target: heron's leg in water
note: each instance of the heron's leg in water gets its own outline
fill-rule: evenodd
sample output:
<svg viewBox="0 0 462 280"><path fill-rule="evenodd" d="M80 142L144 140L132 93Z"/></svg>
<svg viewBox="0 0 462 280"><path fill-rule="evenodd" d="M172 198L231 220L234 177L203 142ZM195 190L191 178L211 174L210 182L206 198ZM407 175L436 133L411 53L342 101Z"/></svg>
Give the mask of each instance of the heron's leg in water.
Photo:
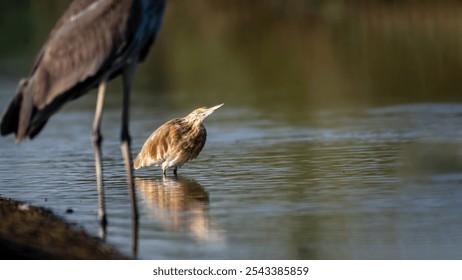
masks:
<svg viewBox="0 0 462 280"><path fill-rule="evenodd" d="M135 258L137 254L138 228L138 212L136 198L136 193L134 188L133 171L131 152L131 138L129 132L129 118L130 96L131 87L136 68L136 63L137 59L133 59L132 61L127 63L123 70L123 101L121 133L121 151L124 159L129 193L131 202L132 212L132 253Z"/></svg>
<svg viewBox="0 0 462 280"><path fill-rule="evenodd" d="M101 155L102 157L101 149L102 135L101 137L100 129L102 113L104 103L104 99L106 88L106 80L103 80L100 84L98 90L98 94L96 107L91 136L92 140L93 147L95 160L95 168L97 179L98 203L98 215L100 223L100 238L105 239L107 222L105 207L104 189L103 182L102 166Z"/></svg>

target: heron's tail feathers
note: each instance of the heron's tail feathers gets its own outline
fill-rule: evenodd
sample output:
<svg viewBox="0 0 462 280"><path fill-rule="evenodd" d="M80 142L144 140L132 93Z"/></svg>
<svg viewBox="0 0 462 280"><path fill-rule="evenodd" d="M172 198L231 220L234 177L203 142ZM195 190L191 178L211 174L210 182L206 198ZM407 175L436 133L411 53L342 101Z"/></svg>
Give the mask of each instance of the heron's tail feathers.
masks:
<svg viewBox="0 0 462 280"><path fill-rule="evenodd" d="M9 135L7 134L13 133L17 133L19 118L19 113L22 101L22 95L19 91L10 102L10 103L4 112L1 120L0 127L0 132L2 136ZM19 88L21 89L21 85Z"/></svg>
<svg viewBox="0 0 462 280"><path fill-rule="evenodd" d="M30 120L33 114L34 109L33 102L32 93L30 92L29 81L28 79L22 79L19 84L16 95L13 98L5 111L0 124L0 132L2 136L12 133L16 134L16 142L19 143L26 135L27 128Z"/></svg>
<svg viewBox="0 0 462 280"><path fill-rule="evenodd" d="M29 79L24 79L20 81L17 91L4 113L1 120L0 127L0 134L3 136L13 133L16 135L16 143L21 142L25 137L33 138L38 134L47 122L50 114L47 110L38 110L34 103L33 92L33 87L34 79L33 77Z"/></svg>

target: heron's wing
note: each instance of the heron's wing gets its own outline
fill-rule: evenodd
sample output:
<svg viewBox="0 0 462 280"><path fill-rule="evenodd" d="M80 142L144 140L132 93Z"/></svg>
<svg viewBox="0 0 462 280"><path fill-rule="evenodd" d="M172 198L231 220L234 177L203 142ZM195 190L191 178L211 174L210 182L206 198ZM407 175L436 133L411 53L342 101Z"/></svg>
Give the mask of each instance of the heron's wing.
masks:
<svg viewBox="0 0 462 280"><path fill-rule="evenodd" d="M179 124L181 122L180 119L174 119L164 124L155 131L152 134L149 138L149 143L150 147L148 147L151 152L151 158L157 161L164 161L168 155L170 151L169 151L176 143L179 136L176 128Z"/></svg>
<svg viewBox="0 0 462 280"><path fill-rule="evenodd" d="M164 124L154 131L146 141L141 149L140 153L137 156L134 163L135 168L150 166L154 165L158 165L165 161L168 155L169 148L172 144L172 139L176 137L172 134L176 132L174 128L179 119L174 119Z"/></svg>
<svg viewBox="0 0 462 280"><path fill-rule="evenodd" d="M38 54L33 68L35 70L40 61L44 51L45 50L50 39L54 37L55 33L64 25L74 16L88 8L92 4L99 0L76 0L72 1L51 30L45 43L41 50Z"/></svg>
<svg viewBox="0 0 462 280"><path fill-rule="evenodd" d="M126 59L124 50L128 48L130 40L129 35L136 32L129 28L136 28L136 24L128 23L134 1L125 1L115 0L99 1L79 0L77 4L71 5L68 10L58 22L44 46L38 59L31 80L33 84L33 103L40 111L54 100L53 99L77 85L96 75L110 71L113 64Z"/></svg>
<svg viewBox="0 0 462 280"><path fill-rule="evenodd" d="M193 139L183 138L182 141L181 149L184 156L182 159L183 162L189 161L195 159L199 154L203 148L205 144L207 136L206 130L204 126L200 125L199 127L195 126L193 127L189 126L184 128L188 131L184 131L182 135L194 135Z"/></svg>
<svg viewBox="0 0 462 280"><path fill-rule="evenodd" d="M197 126L193 125L182 118L177 118L165 124L153 133L150 138L155 145L152 150L155 151L156 160L167 160L174 163L176 165L180 165L197 157L204 146L206 141L206 131L204 125Z"/></svg>

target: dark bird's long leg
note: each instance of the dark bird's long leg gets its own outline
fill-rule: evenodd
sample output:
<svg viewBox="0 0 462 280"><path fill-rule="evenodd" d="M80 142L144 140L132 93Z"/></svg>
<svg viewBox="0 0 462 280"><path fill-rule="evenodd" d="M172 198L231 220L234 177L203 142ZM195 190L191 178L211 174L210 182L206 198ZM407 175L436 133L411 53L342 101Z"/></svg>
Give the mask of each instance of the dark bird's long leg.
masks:
<svg viewBox="0 0 462 280"><path fill-rule="evenodd" d="M105 207L104 189L103 182L102 166L101 155L102 157L101 149L102 135L101 137L100 129L102 113L104 103L104 99L106 88L106 82L104 79L100 84L98 90L98 94L96 107L91 136L92 140L93 147L95 160L95 167L97 179L98 203L98 215L100 222L100 238L105 239L107 222Z"/></svg>
<svg viewBox="0 0 462 280"><path fill-rule="evenodd" d="M121 135L121 151L124 159L128 186L132 210L132 253L135 258L137 254L138 232L138 212L136 198L136 193L134 187L133 174L132 159L130 150L131 142L131 138L129 132L129 118L130 96L130 92L133 79L136 68L136 60L132 60L126 64L123 70L123 101Z"/></svg>

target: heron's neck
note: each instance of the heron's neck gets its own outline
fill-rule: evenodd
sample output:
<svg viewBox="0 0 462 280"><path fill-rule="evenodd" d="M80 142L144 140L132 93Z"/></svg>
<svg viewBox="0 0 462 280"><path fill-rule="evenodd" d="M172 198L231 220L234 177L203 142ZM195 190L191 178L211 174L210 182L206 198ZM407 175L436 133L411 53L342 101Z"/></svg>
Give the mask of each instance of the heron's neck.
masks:
<svg viewBox="0 0 462 280"><path fill-rule="evenodd" d="M184 120L184 122L189 124L193 126L194 127L198 127L202 126L203 121L202 119L194 118L190 118L186 117Z"/></svg>

